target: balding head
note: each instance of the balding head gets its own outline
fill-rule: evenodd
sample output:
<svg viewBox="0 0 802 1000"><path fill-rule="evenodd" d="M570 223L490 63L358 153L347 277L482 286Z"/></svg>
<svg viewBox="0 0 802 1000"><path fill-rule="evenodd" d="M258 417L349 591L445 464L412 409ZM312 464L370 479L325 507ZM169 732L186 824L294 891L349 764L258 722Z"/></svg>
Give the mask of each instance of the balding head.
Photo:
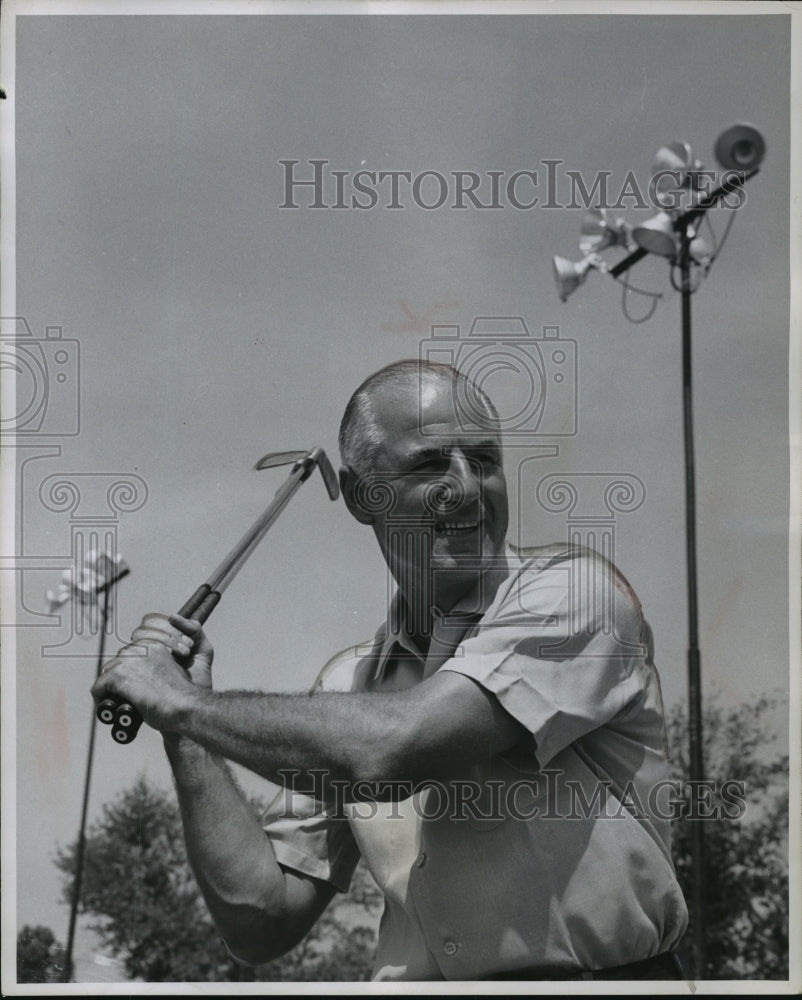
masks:
<svg viewBox="0 0 802 1000"><path fill-rule="evenodd" d="M491 400L478 386L450 365L416 359L406 359L389 364L368 377L354 392L345 409L339 432L339 447L343 465L361 475L370 471L372 462L384 438L384 432L377 419L378 401L397 394L414 393L420 400L428 384L447 383L451 388L455 411L464 418L466 424L476 424L476 418L498 426L498 414Z"/></svg>

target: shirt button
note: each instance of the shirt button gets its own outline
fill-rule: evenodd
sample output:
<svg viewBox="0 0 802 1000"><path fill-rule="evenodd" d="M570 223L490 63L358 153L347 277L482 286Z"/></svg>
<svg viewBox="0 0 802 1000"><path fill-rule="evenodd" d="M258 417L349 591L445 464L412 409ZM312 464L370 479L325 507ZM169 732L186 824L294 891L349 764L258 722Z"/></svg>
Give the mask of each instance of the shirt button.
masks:
<svg viewBox="0 0 802 1000"><path fill-rule="evenodd" d="M449 957L453 957L457 952L459 946L454 942L449 940L444 943L443 947L443 951L445 955Z"/></svg>
<svg viewBox="0 0 802 1000"><path fill-rule="evenodd" d="M425 864L427 859L425 852L421 852L416 859L415 863L418 868L422 868Z"/></svg>

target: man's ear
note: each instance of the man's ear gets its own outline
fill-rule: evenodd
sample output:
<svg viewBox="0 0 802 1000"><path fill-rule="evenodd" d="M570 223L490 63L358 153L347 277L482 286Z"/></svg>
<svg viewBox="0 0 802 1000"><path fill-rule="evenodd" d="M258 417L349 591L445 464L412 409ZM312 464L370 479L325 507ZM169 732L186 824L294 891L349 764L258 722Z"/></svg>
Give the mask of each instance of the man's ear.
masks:
<svg viewBox="0 0 802 1000"><path fill-rule="evenodd" d="M374 515L361 504L358 489L360 478L356 472L350 467L344 467L339 470L339 480L342 496L349 511L358 522L368 525L372 525L374 521Z"/></svg>

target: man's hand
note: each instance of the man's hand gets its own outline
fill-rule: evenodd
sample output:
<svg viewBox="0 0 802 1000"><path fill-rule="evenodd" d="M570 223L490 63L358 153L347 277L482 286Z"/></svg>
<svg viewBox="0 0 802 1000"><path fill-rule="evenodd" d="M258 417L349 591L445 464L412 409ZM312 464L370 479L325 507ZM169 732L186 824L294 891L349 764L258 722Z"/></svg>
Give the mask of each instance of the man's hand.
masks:
<svg viewBox="0 0 802 1000"><path fill-rule="evenodd" d="M149 725L160 730L168 729L178 707L186 701L194 686L210 689L213 649L199 623L176 616L169 617L154 613L146 616L132 634L132 642L122 648L106 666L92 688L92 695L97 704L109 694L134 705Z"/></svg>
<svg viewBox="0 0 802 1000"><path fill-rule="evenodd" d="M212 688L212 677L211 670L214 654L214 649L204 632L199 622L174 615L169 617L156 613L145 615L140 625L134 631L131 637L134 642L150 639L163 643L172 651L178 663L188 674L193 683L199 687Z"/></svg>

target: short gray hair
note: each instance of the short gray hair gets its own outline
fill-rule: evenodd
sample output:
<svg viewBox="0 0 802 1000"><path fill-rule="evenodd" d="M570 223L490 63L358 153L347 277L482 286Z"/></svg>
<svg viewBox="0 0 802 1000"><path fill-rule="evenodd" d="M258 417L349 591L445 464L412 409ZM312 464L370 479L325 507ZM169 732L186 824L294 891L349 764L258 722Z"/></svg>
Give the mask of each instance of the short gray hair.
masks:
<svg viewBox="0 0 802 1000"><path fill-rule="evenodd" d="M498 412L486 393L474 382L451 365L417 359L404 359L387 365L368 377L355 391L348 402L339 429L339 449L343 465L352 469L358 474L364 474L383 439L376 421L373 400L382 389L391 385L404 384L417 387L424 379L446 381L463 390L467 390L474 400L479 400L492 421L499 422Z"/></svg>

